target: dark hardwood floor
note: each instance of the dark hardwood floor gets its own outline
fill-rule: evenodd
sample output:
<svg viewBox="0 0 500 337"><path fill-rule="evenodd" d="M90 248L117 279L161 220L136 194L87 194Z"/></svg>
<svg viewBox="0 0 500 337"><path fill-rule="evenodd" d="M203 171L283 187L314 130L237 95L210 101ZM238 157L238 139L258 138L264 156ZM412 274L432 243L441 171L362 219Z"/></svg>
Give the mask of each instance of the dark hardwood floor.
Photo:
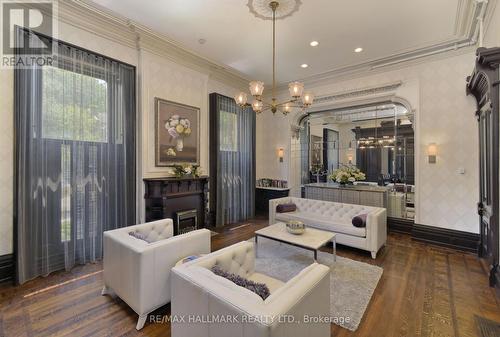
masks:
<svg viewBox="0 0 500 337"><path fill-rule="evenodd" d="M384 273L373 296L358 330L354 333L332 324L332 336L370 336L379 337L402 336L452 336L456 337L479 336L475 321L475 314L500 323L500 302L493 289L488 286L487 269L474 254L460 252L413 241L407 235L390 233L386 247L381 250L376 260L372 260L369 253L343 247L338 248L339 255L383 267ZM100 295L102 284L101 264L93 264L74 268L71 272L59 272L45 278L40 278L19 287L0 285L0 336L170 336L169 323L149 323L139 332L134 329L138 316L119 299ZM221 229L219 234L212 238L212 246L215 250L252 237L254 231L265 226L266 220L254 220L233 230L228 227ZM169 314L171 308L167 305L154 313L150 318Z"/></svg>

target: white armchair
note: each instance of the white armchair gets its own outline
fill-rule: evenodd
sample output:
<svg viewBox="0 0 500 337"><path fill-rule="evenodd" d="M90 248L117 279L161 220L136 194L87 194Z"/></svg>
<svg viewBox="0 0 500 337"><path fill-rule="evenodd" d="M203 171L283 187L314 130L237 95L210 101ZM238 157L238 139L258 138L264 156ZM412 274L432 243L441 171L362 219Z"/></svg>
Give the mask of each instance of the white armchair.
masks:
<svg viewBox="0 0 500 337"><path fill-rule="evenodd" d="M103 274L104 280L103 295L114 293L130 306L139 316L136 330L142 329L149 313L171 301L171 270L179 260L189 255L204 254L210 253L211 234L209 230L203 229L176 236L173 236L173 223L170 218L157 221L104 232L104 243ZM135 231L144 237L147 241L133 237L128 233Z"/></svg>
<svg viewBox="0 0 500 337"><path fill-rule="evenodd" d="M255 257L254 244L250 242L241 242L174 268L172 272L172 328L171 333L173 337L304 337L323 337L330 336L330 286L329 267L316 263L311 264L286 283L266 275L255 272ZM254 281L267 284L271 294L264 300L256 294L222 277L216 275L210 270L216 264L222 269ZM304 322L305 315L324 321Z"/></svg>

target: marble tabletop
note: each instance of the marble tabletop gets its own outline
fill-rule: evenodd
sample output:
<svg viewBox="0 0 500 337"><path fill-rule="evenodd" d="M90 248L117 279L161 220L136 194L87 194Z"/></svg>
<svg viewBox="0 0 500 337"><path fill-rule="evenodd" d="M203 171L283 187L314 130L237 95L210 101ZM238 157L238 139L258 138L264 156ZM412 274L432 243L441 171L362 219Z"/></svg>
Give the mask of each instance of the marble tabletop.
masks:
<svg viewBox="0 0 500 337"><path fill-rule="evenodd" d="M266 227L255 232L256 235L273 239L285 242L310 249L316 250L323 246L334 238L336 234L335 233L307 227L304 233L299 235L292 234L287 231L285 223L280 222Z"/></svg>
<svg viewBox="0 0 500 337"><path fill-rule="evenodd" d="M306 184L303 186L308 187L308 186L313 187L326 188L341 189L345 189L361 191L383 192L389 191L389 187L374 185L341 185L337 183L309 183L311 184Z"/></svg>

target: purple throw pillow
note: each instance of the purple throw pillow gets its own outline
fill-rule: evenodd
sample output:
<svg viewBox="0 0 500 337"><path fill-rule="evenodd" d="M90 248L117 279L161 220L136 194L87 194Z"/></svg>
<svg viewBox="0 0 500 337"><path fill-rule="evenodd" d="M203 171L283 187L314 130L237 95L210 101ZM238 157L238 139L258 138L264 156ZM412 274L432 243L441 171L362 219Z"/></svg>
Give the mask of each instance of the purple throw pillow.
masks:
<svg viewBox="0 0 500 337"><path fill-rule="evenodd" d="M352 219L352 222L353 226L360 228L362 228L366 227L366 224L367 214L359 214Z"/></svg>
<svg viewBox="0 0 500 337"><path fill-rule="evenodd" d="M242 277L236 274L230 273L222 270L219 266L215 265L210 269L214 274L225 278L239 286L243 287L255 293L260 296L264 301L270 294L269 288L265 284L261 283L257 283Z"/></svg>
<svg viewBox="0 0 500 337"><path fill-rule="evenodd" d="M276 212L281 213L292 212L296 211L296 205L293 203L284 203L286 204L281 204L277 205L276 210Z"/></svg>

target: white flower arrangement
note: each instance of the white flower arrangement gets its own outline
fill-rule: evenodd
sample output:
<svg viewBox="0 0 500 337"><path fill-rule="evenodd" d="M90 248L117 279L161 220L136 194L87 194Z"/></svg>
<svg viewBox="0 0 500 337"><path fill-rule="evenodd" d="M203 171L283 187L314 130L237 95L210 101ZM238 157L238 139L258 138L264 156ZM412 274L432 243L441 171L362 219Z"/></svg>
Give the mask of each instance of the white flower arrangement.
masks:
<svg viewBox="0 0 500 337"><path fill-rule="evenodd" d="M183 165L174 165L173 168L175 176L179 177L190 176L199 177L201 174L201 170L199 166L197 165L181 164Z"/></svg>
<svg viewBox="0 0 500 337"><path fill-rule="evenodd" d="M361 181L366 179L366 175L362 172L354 165L346 165L336 170L328 176L329 179L335 182L343 184L349 183L353 183L356 181Z"/></svg>
<svg viewBox="0 0 500 337"><path fill-rule="evenodd" d="M169 135L176 139L176 138L181 137L188 136L192 133L190 120L186 118L182 118L178 115L173 115L166 121L164 126L167 131Z"/></svg>

